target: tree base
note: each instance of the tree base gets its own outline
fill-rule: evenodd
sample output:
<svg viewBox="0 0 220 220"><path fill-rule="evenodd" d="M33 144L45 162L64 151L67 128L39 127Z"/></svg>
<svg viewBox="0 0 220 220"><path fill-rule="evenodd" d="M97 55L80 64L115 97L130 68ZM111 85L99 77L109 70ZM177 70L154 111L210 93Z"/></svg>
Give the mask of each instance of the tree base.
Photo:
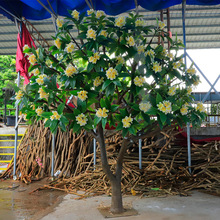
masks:
<svg viewBox="0 0 220 220"><path fill-rule="evenodd" d="M110 211L110 207L99 207L98 209L100 213L101 213L104 218L114 218L119 217L134 216L138 215L138 212L134 209L130 207L126 207L124 208L124 212L115 214Z"/></svg>

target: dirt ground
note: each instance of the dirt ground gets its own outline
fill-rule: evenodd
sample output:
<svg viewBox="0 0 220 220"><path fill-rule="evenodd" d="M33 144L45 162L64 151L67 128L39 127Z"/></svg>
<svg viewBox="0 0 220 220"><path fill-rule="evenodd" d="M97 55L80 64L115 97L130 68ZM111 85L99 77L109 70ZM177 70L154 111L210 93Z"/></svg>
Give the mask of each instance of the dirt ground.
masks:
<svg viewBox="0 0 220 220"><path fill-rule="evenodd" d="M101 196L93 197L81 200L77 200L77 196L54 190L44 190L31 193L34 190L48 183L49 179L45 179L28 185L22 183L18 181L6 180L0 182L0 220L4 220L31 219L36 220L40 219L45 220L101 220L105 219L98 209L109 206L110 204L111 198L107 196ZM122 217L110 218L113 220L180 220L220 220L220 197L206 194L201 192L193 191L191 196L187 197L173 196L146 198L147 197L141 198L137 196L123 196L124 206L129 207L133 207L137 212L137 214L129 217Z"/></svg>
<svg viewBox="0 0 220 220"><path fill-rule="evenodd" d="M0 220L12 220L23 219L21 220L31 219L35 220L40 219L44 216L51 212L59 203L66 194L60 191L54 190L48 190L38 191L33 193L29 193L36 189L42 186L50 180L45 179L41 181L37 181L27 185L19 181L7 180L0 180Z"/></svg>

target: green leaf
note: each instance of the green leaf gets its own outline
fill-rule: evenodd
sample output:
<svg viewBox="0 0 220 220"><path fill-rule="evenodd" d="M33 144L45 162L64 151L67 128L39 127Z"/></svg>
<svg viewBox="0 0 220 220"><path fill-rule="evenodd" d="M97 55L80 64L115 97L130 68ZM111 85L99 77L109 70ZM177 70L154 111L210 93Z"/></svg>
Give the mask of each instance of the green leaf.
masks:
<svg viewBox="0 0 220 220"><path fill-rule="evenodd" d="M160 94L158 93L157 92L156 100L156 104L160 104L158 103L163 102L163 100Z"/></svg>
<svg viewBox="0 0 220 220"><path fill-rule="evenodd" d="M59 127L60 127L62 131L66 131L66 127L64 123L61 121L59 121Z"/></svg>
<svg viewBox="0 0 220 220"><path fill-rule="evenodd" d="M109 86L112 82L112 81L108 79L103 83L102 88L102 90L105 90L107 86Z"/></svg>
<svg viewBox="0 0 220 220"><path fill-rule="evenodd" d="M132 126L128 128L128 130L131 134L136 135L136 132L133 126Z"/></svg>
<svg viewBox="0 0 220 220"><path fill-rule="evenodd" d="M94 123L95 127L96 127L98 123L103 119L100 117L95 116L94 119Z"/></svg>
<svg viewBox="0 0 220 220"><path fill-rule="evenodd" d="M123 128L123 123L121 122L117 125L116 130L122 130Z"/></svg>
<svg viewBox="0 0 220 220"><path fill-rule="evenodd" d="M50 127L51 125L51 120L49 119L45 122L44 126L46 127Z"/></svg>
<svg viewBox="0 0 220 220"><path fill-rule="evenodd" d="M44 112L40 115L43 117L48 118L54 114L51 112Z"/></svg>
<svg viewBox="0 0 220 220"><path fill-rule="evenodd" d="M105 108L104 107L106 108L107 107L106 104L105 100L102 98L100 101L101 108Z"/></svg>
<svg viewBox="0 0 220 220"><path fill-rule="evenodd" d="M65 107L65 103L61 103L57 108L57 111L59 115L62 114Z"/></svg>
<svg viewBox="0 0 220 220"><path fill-rule="evenodd" d="M174 112L180 108L176 105L174 105L173 104L172 109Z"/></svg>
<svg viewBox="0 0 220 220"><path fill-rule="evenodd" d="M91 63L89 63L87 67L87 71L89 72L93 69L94 65Z"/></svg>
<svg viewBox="0 0 220 220"><path fill-rule="evenodd" d="M127 135L128 131L128 129L123 129L122 134L123 138L124 137Z"/></svg>
<svg viewBox="0 0 220 220"><path fill-rule="evenodd" d="M77 108L82 112L80 113L84 113L86 110L86 101L81 101L78 97L77 102Z"/></svg>
<svg viewBox="0 0 220 220"><path fill-rule="evenodd" d="M107 122L107 118L102 118L102 126L104 130Z"/></svg>
<svg viewBox="0 0 220 220"><path fill-rule="evenodd" d="M68 124L69 122L69 121L66 117L62 115L60 119L61 122L65 124Z"/></svg>
<svg viewBox="0 0 220 220"><path fill-rule="evenodd" d="M109 96L114 94L115 90L115 86L112 82L106 89L106 96Z"/></svg>
<svg viewBox="0 0 220 220"><path fill-rule="evenodd" d="M112 82L117 86L121 87L122 86L120 81L117 80Z"/></svg>
<svg viewBox="0 0 220 220"><path fill-rule="evenodd" d="M52 133L56 133L55 132L58 126L58 120L52 120L51 122L50 129Z"/></svg>
<svg viewBox="0 0 220 220"><path fill-rule="evenodd" d="M144 120L148 123L150 123L150 119L149 115L145 114L146 113L141 112L141 114Z"/></svg>
<svg viewBox="0 0 220 220"><path fill-rule="evenodd" d="M163 125L165 125L165 124L167 117L164 113L160 113L160 119Z"/></svg>
<svg viewBox="0 0 220 220"><path fill-rule="evenodd" d="M68 120L73 120L74 116L74 114L72 113L64 113L64 116L68 119L66 120L70 119ZM62 116L61 117L62 119Z"/></svg>
<svg viewBox="0 0 220 220"><path fill-rule="evenodd" d="M152 107L146 112L150 115L156 115L158 111L157 112L157 108Z"/></svg>
<svg viewBox="0 0 220 220"><path fill-rule="evenodd" d="M128 115L127 109L121 109L119 110L121 114L121 117L123 118Z"/></svg>
<svg viewBox="0 0 220 220"><path fill-rule="evenodd" d="M69 83L72 89L74 89L75 88L76 80L74 79L70 79Z"/></svg>
<svg viewBox="0 0 220 220"><path fill-rule="evenodd" d="M77 125L77 122L74 122L72 129L73 129L73 132L78 132L81 127L78 123Z"/></svg>
<svg viewBox="0 0 220 220"><path fill-rule="evenodd" d="M111 106L111 112L114 112L118 109L119 105L114 104L112 105Z"/></svg>

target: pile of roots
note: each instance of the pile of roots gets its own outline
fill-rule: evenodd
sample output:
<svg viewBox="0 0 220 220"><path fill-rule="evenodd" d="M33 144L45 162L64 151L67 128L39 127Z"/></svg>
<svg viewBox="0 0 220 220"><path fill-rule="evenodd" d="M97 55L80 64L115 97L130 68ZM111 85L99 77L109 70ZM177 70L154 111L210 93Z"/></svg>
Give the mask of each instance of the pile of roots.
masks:
<svg viewBox="0 0 220 220"><path fill-rule="evenodd" d="M197 189L202 189L215 194L220 194L220 141L200 144L192 144L191 155L192 159L191 174L187 165L187 148L184 144L180 144L178 136L180 132L175 130L175 128L167 128L159 133L149 133L142 141L142 168L139 170L139 153L138 142L130 142L124 160L122 182L122 190L124 194L128 194L148 196L154 196L168 194L174 194L187 195L190 190ZM94 195L106 194L111 195L111 187L108 179L102 170L99 147L97 147L96 164L94 167L93 138L84 132L76 136L72 131L64 132L59 131L56 137L55 160L55 172L59 171L58 178L43 187L61 190L66 192L75 194L82 198ZM17 177L26 182L30 182L34 179L38 179L50 175L51 167L51 145L52 137L50 131L40 123L30 127L18 151L17 166ZM116 169L115 168L117 157L122 141L122 137L120 133L112 131L106 133L106 141L108 160L112 170ZM9 168L2 176L10 175L12 171ZM40 164L36 160L40 157ZM79 191L85 192L80 194Z"/></svg>

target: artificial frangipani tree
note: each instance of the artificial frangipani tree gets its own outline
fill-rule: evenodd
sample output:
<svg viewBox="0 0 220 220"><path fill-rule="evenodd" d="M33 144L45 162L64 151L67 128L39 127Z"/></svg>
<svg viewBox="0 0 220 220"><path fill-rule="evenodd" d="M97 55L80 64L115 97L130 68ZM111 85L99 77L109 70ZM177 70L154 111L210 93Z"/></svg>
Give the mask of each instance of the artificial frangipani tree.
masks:
<svg viewBox="0 0 220 220"><path fill-rule="evenodd" d="M123 211L121 188L121 182L123 158L130 140L134 141L140 138L145 134L156 127L162 128L177 123L181 126L189 122L196 126L205 118L205 109L200 102L195 109L190 104L192 100L191 92L193 85L198 83L199 79L193 67L186 69L182 61L182 56L178 56L177 51L184 45L177 39L172 40L163 29L165 24L159 21L155 22L156 26L148 26L146 21L139 15L130 12L128 16L109 17L102 11L89 10L86 14L81 14L75 10L70 12L71 16L64 19L57 19L58 32L54 38L54 44L47 53L43 48L34 49L25 47L25 51L32 66L28 69L32 75L30 82L24 89L17 92L16 98L22 110L28 120L45 120L45 127L49 127L54 133L59 126L62 130L73 128L73 132L79 132L83 129L91 133L100 145L101 157L103 170L110 180L112 189L112 196L111 211L115 214ZM123 135L123 142L118 154L115 172L111 171L107 159L104 131L107 125L114 128ZM157 36L170 41L172 53L168 52L162 45L152 46L153 41ZM65 101L72 95L78 98L76 108L71 108ZM79 34L76 39L72 36L73 30Z"/></svg>

